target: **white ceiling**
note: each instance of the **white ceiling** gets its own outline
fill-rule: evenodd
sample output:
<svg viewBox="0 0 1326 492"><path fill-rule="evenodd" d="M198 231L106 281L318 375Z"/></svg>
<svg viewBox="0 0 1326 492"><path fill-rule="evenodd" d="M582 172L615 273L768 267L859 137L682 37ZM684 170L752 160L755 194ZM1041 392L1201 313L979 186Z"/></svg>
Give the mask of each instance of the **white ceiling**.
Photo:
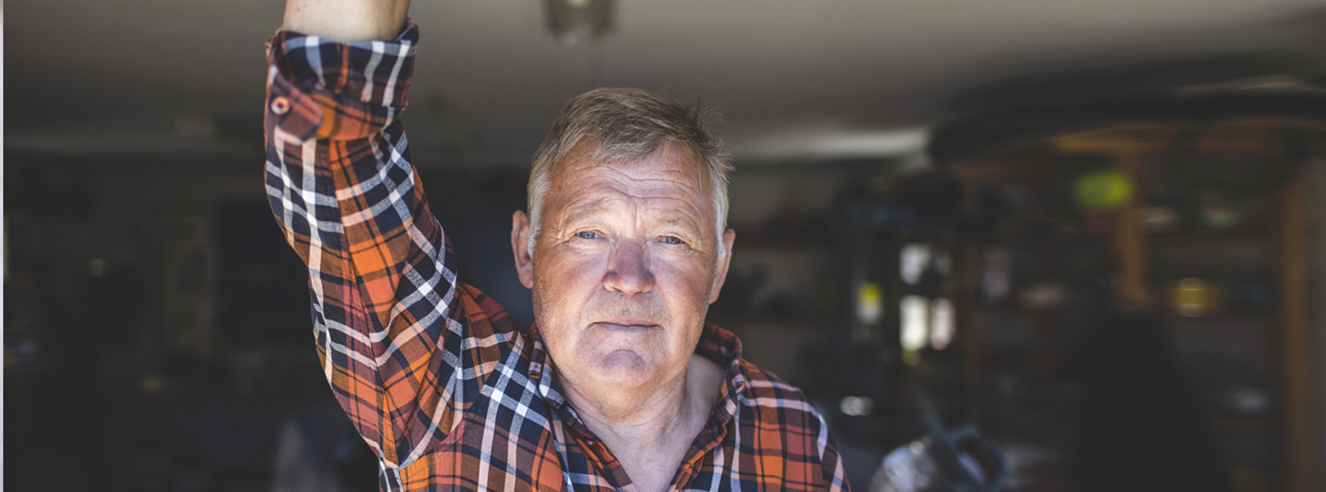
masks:
<svg viewBox="0 0 1326 492"><path fill-rule="evenodd" d="M546 29L542 2L534 0L416 1L411 13L422 29L411 108L406 117L420 162L523 165L566 98L597 86L634 86L663 90L683 100L700 99L724 112L729 143L740 161L777 162L891 155L917 151L928 124L980 108L1089 86L1112 89L1201 82L1284 71L1316 76L1326 60L1326 0L893 0L889 1L811 0L618 0L616 28L599 43L565 47ZM263 42L280 23L281 0L22 0L5 4L6 146L16 150L93 153L154 152L258 152L264 67Z"/></svg>

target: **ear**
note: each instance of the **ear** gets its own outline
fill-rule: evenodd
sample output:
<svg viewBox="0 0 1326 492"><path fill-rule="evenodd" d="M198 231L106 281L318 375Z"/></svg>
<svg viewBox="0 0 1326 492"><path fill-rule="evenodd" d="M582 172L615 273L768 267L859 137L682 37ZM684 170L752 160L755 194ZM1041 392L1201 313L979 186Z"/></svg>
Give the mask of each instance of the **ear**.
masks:
<svg viewBox="0 0 1326 492"><path fill-rule="evenodd" d="M529 240L531 231L529 218L524 211L515 211L512 218L511 243L517 272L521 283L527 288L532 289L534 276L533 269L531 244Z"/></svg>
<svg viewBox="0 0 1326 492"><path fill-rule="evenodd" d="M721 256L716 271L709 301L711 304L717 300L729 268L732 251L736 233L733 229L727 229L723 234L721 244L722 251L720 251Z"/></svg>

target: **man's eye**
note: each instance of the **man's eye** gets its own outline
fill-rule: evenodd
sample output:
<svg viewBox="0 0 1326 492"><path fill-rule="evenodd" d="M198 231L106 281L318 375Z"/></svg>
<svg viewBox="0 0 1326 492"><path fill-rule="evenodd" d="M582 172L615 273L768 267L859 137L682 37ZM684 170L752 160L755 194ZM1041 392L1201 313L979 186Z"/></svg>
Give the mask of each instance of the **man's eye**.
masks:
<svg viewBox="0 0 1326 492"><path fill-rule="evenodd" d="M680 238L673 236L666 236L661 239L663 243L671 245L679 245L684 243Z"/></svg>
<svg viewBox="0 0 1326 492"><path fill-rule="evenodd" d="M590 231L584 231L577 233L577 237L584 239L596 239L599 237L597 233Z"/></svg>

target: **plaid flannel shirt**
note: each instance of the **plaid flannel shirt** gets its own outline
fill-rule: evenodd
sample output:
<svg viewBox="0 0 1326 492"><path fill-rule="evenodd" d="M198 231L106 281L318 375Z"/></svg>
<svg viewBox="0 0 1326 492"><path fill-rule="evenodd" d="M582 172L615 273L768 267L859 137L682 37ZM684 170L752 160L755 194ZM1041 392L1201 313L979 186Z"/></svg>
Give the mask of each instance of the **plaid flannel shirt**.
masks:
<svg viewBox="0 0 1326 492"><path fill-rule="evenodd" d="M314 333L325 374L344 411L380 460L381 490L558 490L588 492L636 490L609 449L586 427L563 396L536 326L522 334L497 302L459 280L454 253L425 199L398 116L405 107L418 31L412 23L396 40L342 44L292 32L279 32L270 41L266 123L266 187L271 207L290 245L308 265ZM708 325L695 352L726 367L726 380L711 417L679 465L670 490L734 491L739 490L846 491L843 467L823 420L800 391L741 359L739 341L730 332Z"/></svg>

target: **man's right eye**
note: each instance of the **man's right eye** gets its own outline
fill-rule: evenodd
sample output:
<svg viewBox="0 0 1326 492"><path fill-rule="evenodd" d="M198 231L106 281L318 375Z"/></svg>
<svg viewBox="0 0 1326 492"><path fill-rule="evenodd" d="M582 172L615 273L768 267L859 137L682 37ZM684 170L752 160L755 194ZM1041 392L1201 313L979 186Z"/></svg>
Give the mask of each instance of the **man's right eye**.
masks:
<svg viewBox="0 0 1326 492"><path fill-rule="evenodd" d="M599 236L595 232L589 231L584 231L577 233L577 237L584 239L597 239Z"/></svg>

